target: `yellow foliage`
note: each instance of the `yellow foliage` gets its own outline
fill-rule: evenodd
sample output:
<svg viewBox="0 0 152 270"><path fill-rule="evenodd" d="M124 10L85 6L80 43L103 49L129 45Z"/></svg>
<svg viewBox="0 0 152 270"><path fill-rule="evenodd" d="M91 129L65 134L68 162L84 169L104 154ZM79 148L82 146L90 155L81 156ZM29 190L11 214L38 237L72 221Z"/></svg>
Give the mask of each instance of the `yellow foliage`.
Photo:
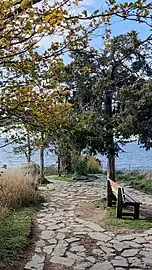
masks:
<svg viewBox="0 0 152 270"><path fill-rule="evenodd" d="M90 173L101 173L102 172L102 168L98 161L97 161L95 157L91 156L93 157L89 156L91 157L87 157L87 171Z"/></svg>
<svg viewBox="0 0 152 270"><path fill-rule="evenodd" d="M53 12L49 14L44 16L44 21L47 22L52 26L53 26L57 25L61 23L63 19L63 14L62 10L54 10Z"/></svg>
<svg viewBox="0 0 152 270"><path fill-rule="evenodd" d="M20 7L23 9L27 7L26 6L30 3L30 0L22 0L21 5L20 3Z"/></svg>

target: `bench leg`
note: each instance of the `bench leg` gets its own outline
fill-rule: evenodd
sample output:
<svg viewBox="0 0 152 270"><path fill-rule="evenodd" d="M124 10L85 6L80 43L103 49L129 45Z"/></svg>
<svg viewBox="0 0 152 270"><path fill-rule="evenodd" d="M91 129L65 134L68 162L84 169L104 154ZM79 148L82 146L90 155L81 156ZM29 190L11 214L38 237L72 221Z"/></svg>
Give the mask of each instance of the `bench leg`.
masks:
<svg viewBox="0 0 152 270"><path fill-rule="evenodd" d="M139 204L135 204L134 207L134 219L139 219L139 211L140 205Z"/></svg>
<svg viewBox="0 0 152 270"><path fill-rule="evenodd" d="M107 182L107 205L108 207L112 207L112 193L111 186L109 180Z"/></svg>
<svg viewBox="0 0 152 270"><path fill-rule="evenodd" d="M118 188L118 196L116 206L116 214L117 218L122 218L122 210L123 204L122 199L121 188Z"/></svg>

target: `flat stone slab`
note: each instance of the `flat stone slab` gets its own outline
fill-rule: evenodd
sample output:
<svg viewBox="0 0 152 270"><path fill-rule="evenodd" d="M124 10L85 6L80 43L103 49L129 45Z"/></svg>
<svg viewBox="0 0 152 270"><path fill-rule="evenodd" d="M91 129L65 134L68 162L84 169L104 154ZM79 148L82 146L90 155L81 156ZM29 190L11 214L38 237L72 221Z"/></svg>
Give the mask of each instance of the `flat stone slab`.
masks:
<svg viewBox="0 0 152 270"><path fill-rule="evenodd" d="M54 256L63 256L65 253L67 249L68 243L63 240L61 241L59 241L54 250L53 253Z"/></svg>
<svg viewBox="0 0 152 270"><path fill-rule="evenodd" d="M64 265L68 267L74 266L73 265L75 262L75 260L71 258L60 257L58 256L53 256L50 261L52 263Z"/></svg>
<svg viewBox="0 0 152 270"><path fill-rule="evenodd" d="M48 239L52 238L52 235L55 233L53 231L47 230L49 231L46 230L44 231L42 231L41 236L40 234L41 239L46 240L50 240Z"/></svg>
<svg viewBox="0 0 152 270"><path fill-rule="evenodd" d="M88 234L90 237L99 241L108 242L106 241L112 240L110 239L112 238L107 235L103 233L99 232L89 232Z"/></svg>
<svg viewBox="0 0 152 270"><path fill-rule="evenodd" d="M129 257L133 257L137 255L138 251L137 249L126 249L128 250L124 250L121 254L121 256L128 258Z"/></svg>
<svg viewBox="0 0 152 270"><path fill-rule="evenodd" d="M93 265L94 266L89 269L91 270L114 270L114 269L111 263L109 262L105 262L101 263L97 263Z"/></svg>
<svg viewBox="0 0 152 270"><path fill-rule="evenodd" d="M83 245L76 245L74 246L70 249L70 250L74 252L82 252L86 250Z"/></svg>
<svg viewBox="0 0 152 270"><path fill-rule="evenodd" d="M110 262L112 263L114 267L128 267L128 263L126 259L120 256L116 256L118 257L114 257L116 258Z"/></svg>
<svg viewBox="0 0 152 270"><path fill-rule="evenodd" d="M53 245L49 245L51 246L47 246L43 248L43 252L49 255L51 254L55 246Z"/></svg>
<svg viewBox="0 0 152 270"><path fill-rule="evenodd" d="M32 260L28 262L27 263L24 268L25 269L29 270L34 269L39 270L43 270L44 262L45 258L44 254L43 256L35 254L32 258Z"/></svg>
<svg viewBox="0 0 152 270"><path fill-rule="evenodd" d="M78 262L80 262L84 261L84 257L81 256L71 252L67 251L66 254L66 256L73 259Z"/></svg>
<svg viewBox="0 0 152 270"><path fill-rule="evenodd" d="M80 238L73 237L65 239L65 241L67 241L69 243L77 242L81 239Z"/></svg>
<svg viewBox="0 0 152 270"><path fill-rule="evenodd" d="M73 270L77 270L88 269L92 264L89 262L84 262L76 264L73 268Z"/></svg>

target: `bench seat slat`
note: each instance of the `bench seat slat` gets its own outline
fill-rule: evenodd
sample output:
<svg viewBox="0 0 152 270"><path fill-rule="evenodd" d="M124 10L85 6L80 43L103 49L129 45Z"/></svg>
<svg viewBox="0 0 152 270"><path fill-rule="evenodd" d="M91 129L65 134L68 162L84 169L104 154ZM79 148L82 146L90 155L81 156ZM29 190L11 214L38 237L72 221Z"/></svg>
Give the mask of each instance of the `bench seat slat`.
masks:
<svg viewBox="0 0 152 270"><path fill-rule="evenodd" d="M127 198L128 201L131 200L135 202L135 203L139 203L139 201L133 197L132 198L132 194L131 196L128 192L125 191L124 193Z"/></svg>

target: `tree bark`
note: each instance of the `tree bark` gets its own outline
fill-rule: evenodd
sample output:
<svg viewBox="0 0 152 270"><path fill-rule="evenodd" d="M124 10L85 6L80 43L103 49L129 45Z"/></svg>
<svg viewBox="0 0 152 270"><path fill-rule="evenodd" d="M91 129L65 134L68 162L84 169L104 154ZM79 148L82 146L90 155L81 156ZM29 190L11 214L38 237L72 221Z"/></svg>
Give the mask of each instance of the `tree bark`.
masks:
<svg viewBox="0 0 152 270"><path fill-rule="evenodd" d="M44 177L44 144L43 146L44 135L45 134L41 133L41 139L42 143L40 147L40 185L43 181Z"/></svg>
<svg viewBox="0 0 152 270"><path fill-rule="evenodd" d="M107 119L107 135L106 140L107 156L108 160L107 165L107 177L114 181L115 181L115 151L114 140L113 129L113 125L111 124L112 114L113 116L112 107L112 91L108 91L106 92L105 105L105 115Z"/></svg>
<svg viewBox="0 0 152 270"><path fill-rule="evenodd" d="M107 167L107 178L110 179L115 182L115 156L113 154L109 154L108 156Z"/></svg>
<svg viewBox="0 0 152 270"><path fill-rule="evenodd" d="M31 161L31 153L32 151L31 150L30 137L28 132L27 137L27 142L28 146L27 153L27 162L30 163Z"/></svg>
<svg viewBox="0 0 152 270"><path fill-rule="evenodd" d="M60 154L58 154L58 176L61 176L61 161Z"/></svg>

